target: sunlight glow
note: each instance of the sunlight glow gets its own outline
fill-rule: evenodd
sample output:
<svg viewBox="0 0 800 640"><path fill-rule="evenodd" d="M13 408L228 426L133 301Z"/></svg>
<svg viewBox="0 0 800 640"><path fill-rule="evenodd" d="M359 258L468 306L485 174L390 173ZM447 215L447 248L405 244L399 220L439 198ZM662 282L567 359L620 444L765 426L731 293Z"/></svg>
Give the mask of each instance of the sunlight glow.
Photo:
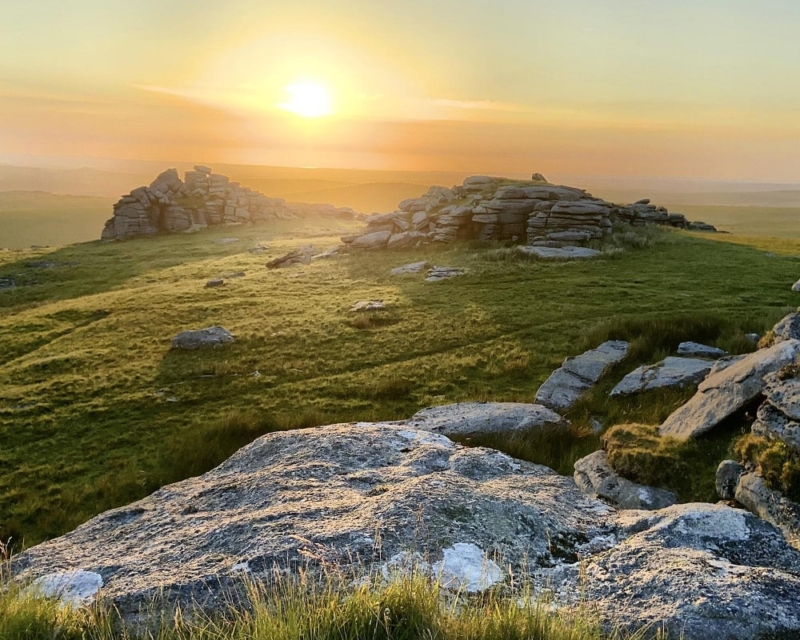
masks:
<svg viewBox="0 0 800 640"><path fill-rule="evenodd" d="M330 95L327 90L319 84L308 82L300 82L283 87L288 100L278 106L283 109L306 118L317 118L332 114Z"/></svg>

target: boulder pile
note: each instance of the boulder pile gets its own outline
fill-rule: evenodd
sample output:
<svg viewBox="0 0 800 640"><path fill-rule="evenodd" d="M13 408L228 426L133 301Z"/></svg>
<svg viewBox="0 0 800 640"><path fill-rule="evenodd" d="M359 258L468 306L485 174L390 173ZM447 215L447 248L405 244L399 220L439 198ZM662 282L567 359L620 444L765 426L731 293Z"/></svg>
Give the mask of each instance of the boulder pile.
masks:
<svg viewBox="0 0 800 640"><path fill-rule="evenodd" d="M149 186L141 186L115 203L113 217L106 222L102 235L105 240L124 239L166 231L191 232L215 225L249 223L314 215L326 215L353 218L356 214L350 209L341 209L328 204L289 203L280 198L272 198L232 181L226 176L212 173L209 167L196 165L193 171L185 171L185 180L181 180L176 169L169 169L159 174Z"/></svg>
<svg viewBox="0 0 800 640"><path fill-rule="evenodd" d="M709 224L688 222L682 214L672 213L645 200L629 205L617 205L595 197L583 189L550 184L539 174L534 174L534 180L517 181L485 176L474 176L464 179L463 184L449 188L434 185L423 196L402 201L395 212L370 216L363 234L343 237L341 241L355 249L404 248L427 242L451 243L459 239L498 240L520 242L527 240L527 245L553 248L582 245L611 233L614 221L639 226L658 224L687 229L714 230Z"/></svg>

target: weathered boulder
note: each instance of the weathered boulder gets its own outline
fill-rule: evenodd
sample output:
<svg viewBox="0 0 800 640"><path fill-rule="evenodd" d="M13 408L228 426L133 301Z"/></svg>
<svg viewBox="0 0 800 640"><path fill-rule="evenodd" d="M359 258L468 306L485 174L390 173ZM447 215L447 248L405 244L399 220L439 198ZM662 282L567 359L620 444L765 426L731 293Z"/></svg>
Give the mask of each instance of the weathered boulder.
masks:
<svg viewBox="0 0 800 640"><path fill-rule="evenodd" d="M404 423L414 428L451 437L457 436L466 437L498 433L509 434L527 431L532 429L559 428L567 427L569 423L553 411L541 405L521 403L511 403L480 402L476 403L461 403L427 408L420 411Z"/></svg>
<svg viewBox="0 0 800 640"><path fill-rule="evenodd" d="M560 368L555 371L542 385L537 392L536 401L556 411L565 411L572 407L585 392L597 383L604 373L613 366L623 360L627 355L629 344L623 341L608 341L596 348L578 356L566 359Z"/></svg>
<svg viewBox="0 0 800 640"><path fill-rule="evenodd" d="M57 571L84 570L103 576L102 595L117 607L124 618L136 622L141 608L163 600L219 612L229 606L224 594L242 584L242 573L265 580L277 569L314 571L339 566L348 574L363 572L404 552L418 552L432 560L442 557L442 549L459 544L471 545L501 559L513 572L552 567L566 560L575 562L589 540L613 536L614 527L603 522L613 509L580 493L573 481L543 467L519 461L493 450L463 448L442 436L400 425L348 424L269 434L240 450L219 467L201 476L162 488L144 500L99 515L71 533L31 548L14 558L12 570L21 579L32 580Z"/></svg>
<svg viewBox="0 0 800 640"><path fill-rule="evenodd" d="M701 358L718 359L729 355L726 351L718 348L690 341L680 343L678 347L678 353L680 356Z"/></svg>
<svg viewBox="0 0 800 640"><path fill-rule="evenodd" d="M744 466L733 460L724 460L719 465L716 472L716 479L715 484L717 493L722 500L734 500L737 486L740 478L745 472Z"/></svg>
<svg viewBox="0 0 800 640"><path fill-rule="evenodd" d="M772 490L767 486L762 477L755 473L744 473L740 477L735 490L735 499L742 505L757 516L782 530L788 541L800 550L800 505L785 498L780 492Z"/></svg>
<svg viewBox="0 0 800 640"><path fill-rule="evenodd" d="M771 332L771 342L774 343L795 339L800 339L800 313L794 312L786 316L774 326Z"/></svg>
<svg viewBox="0 0 800 640"><path fill-rule="evenodd" d="M204 288L215 288L219 287L224 286L225 282L223 278L214 278L207 281Z"/></svg>
<svg viewBox="0 0 800 640"><path fill-rule="evenodd" d="M758 409L756 421L752 424L752 432L773 440L777 438L800 455L800 371L795 364L776 372L765 376L765 391L766 399Z"/></svg>
<svg viewBox="0 0 800 640"><path fill-rule="evenodd" d="M711 430L722 421L744 408L758 397L764 389L766 375L794 362L800 353L800 340L789 340L750 354L718 372L709 375L698 387L698 391L691 400L671 414L659 429L661 435L685 439L698 436Z"/></svg>
<svg viewBox="0 0 800 640"><path fill-rule="evenodd" d="M605 451L598 451L575 462L574 467L574 479L578 487L589 496L600 498L619 508L628 509L654 510L673 505L677 502L677 496L672 492L666 490L639 485L618 475L608 463Z"/></svg>
<svg viewBox="0 0 800 640"><path fill-rule="evenodd" d="M377 231L363 235L357 238L350 243L350 247L358 249L372 249L381 248L385 246L392 235L391 231Z"/></svg>
<svg viewBox="0 0 800 640"><path fill-rule="evenodd" d="M656 389L682 387L699 384L709 373L713 364L710 360L676 357L668 357L657 364L641 366L623 378L610 393L611 396L628 395Z"/></svg>
<svg viewBox="0 0 800 640"><path fill-rule="evenodd" d="M218 326L196 330L183 331L172 339L171 348L176 349L193 350L205 347L217 347L234 342L235 338L230 332L223 328Z"/></svg>
<svg viewBox="0 0 800 640"><path fill-rule="evenodd" d="M663 628L673 637L688 640L752 640L756 638L791 638L800 636L800 553L789 546L778 530L749 513L722 505L684 504L653 512L622 511L617 519L624 532L619 543L612 548L568 569L565 573L567 590L574 587L609 626L627 629L649 626L652 632Z"/></svg>

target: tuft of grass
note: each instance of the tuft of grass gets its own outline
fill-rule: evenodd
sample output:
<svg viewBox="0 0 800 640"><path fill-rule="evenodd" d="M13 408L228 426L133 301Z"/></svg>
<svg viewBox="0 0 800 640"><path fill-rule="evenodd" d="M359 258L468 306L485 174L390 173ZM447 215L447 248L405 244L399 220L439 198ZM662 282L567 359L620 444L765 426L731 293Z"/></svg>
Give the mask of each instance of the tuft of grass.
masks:
<svg viewBox="0 0 800 640"><path fill-rule="evenodd" d="M737 440L734 446L735 453L744 461L756 465L758 472L770 488L783 492L791 501L800 502L800 455L780 440L771 440L749 432Z"/></svg>
<svg viewBox="0 0 800 640"><path fill-rule="evenodd" d="M142 636L115 623L115 613L101 604L86 610L61 609L52 601L24 596L14 586L0 595L0 636L5 640L144 640L309 640L643 640L647 638L666 640L666 636L655 629L637 631L605 630L596 622L586 608L570 613L551 612L545 603L526 590L522 597L493 591L477 596L444 593L436 582L421 576L406 576L386 582L369 580L347 586L340 580L308 581L302 578L280 578L269 585L251 582L245 602L215 616L192 610L176 610L173 615L156 617L150 629Z"/></svg>
<svg viewBox="0 0 800 640"><path fill-rule="evenodd" d="M572 475L574 462L599 449L600 438L584 427L571 425L567 427L558 427L540 428L511 434L490 434L470 438L452 437L456 441L469 446L480 446L500 450L514 458L547 466L564 475Z"/></svg>
<svg viewBox="0 0 800 640"><path fill-rule="evenodd" d="M603 448L607 453L609 464L624 477L645 485L666 488L676 492L682 502L715 502L717 498L715 483L717 467L720 461L731 455L734 434L740 434L743 428L740 423L733 421L710 436L683 441L659 435L657 426L640 424L623 424L614 426L603 435L602 442Z"/></svg>

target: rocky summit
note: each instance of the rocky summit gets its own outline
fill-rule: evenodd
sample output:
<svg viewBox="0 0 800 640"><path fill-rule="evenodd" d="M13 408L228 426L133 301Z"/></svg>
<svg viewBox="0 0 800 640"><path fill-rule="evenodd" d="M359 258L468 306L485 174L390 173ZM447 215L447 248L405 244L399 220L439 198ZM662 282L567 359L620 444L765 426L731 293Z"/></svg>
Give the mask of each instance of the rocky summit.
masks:
<svg viewBox="0 0 800 640"><path fill-rule="evenodd" d="M610 234L616 221L637 226L656 224L686 229L714 231L711 225L689 222L682 214L672 213L645 200L629 205L617 205L593 196L583 189L550 184L537 172L530 181L517 181L486 176L467 177L461 185L451 187L433 186L422 197L403 200L395 212L371 215L362 234L342 237L342 241L353 249L387 249L411 247L427 242L451 243L459 239L514 241L545 249L569 249L552 254L542 251L541 257L582 258L593 256L576 249Z"/></svg>
<svg viewBox="0 0 800 640"><path fill-rule="evenodd" d="M113 604L129 625L146 624L154 603L167 612L174 606L198 606L210 613L224 611L252 579L269 581L276 571L314 576L334 570L356 579L390 577L414 566L440 579L443 588L477 593L498 584L513 588L513 576L528 575L535 589L549 589L554 607L570 609L588 604L606 626L634 629L653 624L687 640L739 640L800 632L800 556L775 527L746 512L721 505L695 504L673 506L651 512L618 510L603 501L583 494L572 479L490 449L462 447L441 435L398 424L341 424L265 435L205 475L162 488L144 500L101 514L68 534L15 555L11 567L17 578L46 594L80 605L98 597ZM504 407L522 416L521 407Z"/></svg>
<svg viewBox="0 0 800 640"><path fill-rule="evenodd" d="M294 218L309 215L326 215L352 218L356 212L324 204L289 203L280 198L272 198L232 181L226 176L213 173L209 167L196 165L192 171L185 172L185 179L181 180L176 169L169 169L159 174L149 186L143 186L122 197L114 206L113 217L106 222L101 237L106 240L124 239L166 231L192 232L211 226Z"/></svg>

